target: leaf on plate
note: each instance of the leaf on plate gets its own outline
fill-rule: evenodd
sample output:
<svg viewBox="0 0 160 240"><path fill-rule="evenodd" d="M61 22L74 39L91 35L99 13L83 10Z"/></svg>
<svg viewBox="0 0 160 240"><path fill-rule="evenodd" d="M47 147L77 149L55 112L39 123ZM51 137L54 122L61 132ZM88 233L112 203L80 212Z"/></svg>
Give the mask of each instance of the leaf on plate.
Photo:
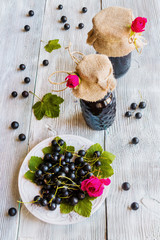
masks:
<svg viewBox="0 0 160 240"><path fill-rule="evenodd" d="M92 202L87 198L82 199L84 200L79 200L78 205L77 203L74 207L74 211L80 215L86 217L90 217L92 208Z"/></svg>
<svg viewBox="0 0 160 240"><path fill-rule="evenodd" d="M107 163L111 164L115 158L115 154L114 156L112 153L105 151L104 151L99 158L99 161L104 160L106 160Z"/></svg>
<svg viewBox="0 0 160 240"><path fill-rule="evenodd" d="M53 40L49 40L47 44L47 45L44 46L45 50L50 53L54 50L61 48L61 45L57 42L59 42L59 39L55 39Z"/></svg>
<svg viewBox="0 0 160 240"><path fill-rule="evenodd" d="M92 158L94 154L95 151L100 151L101 154L103 151L103 149L99 143L97 143L93 145L87 150L86 155L85 157L88 158Z"/></svg>
<svg viewBox="0 0 160 240"><path fill-rule="evenodd" d="M95 176L102 178L106 178L111 177L114 173L112 166L108 163L107 163L106 159L102 159L100 160L101 162L101 166L98 167L98 169L95 165L92 167L92 171L93 171Z"/></svg>
<svg viewBox="0 0 160 240"><path fill-rule="evenodd" d="M48 153L51 153L52 155L53 151L52 146L50 146L43 148L42 151L44 154L44 155Z"/></svg>
<svg viewBox="0 0 160 240"><path fill-rule="evenodd" d="M60 212L63 214L67 214L71 212L72 210L73 212L74 206L72 206L66 203L61 203L60 206Z"/></svg>
<svg viewBox="0 0 160 240"><path fill-rule="evenodd" d="M42 158L34 156L32 156L29 161L29 162L28 166L31 171L36 171L37 170L39 165L42 163L43 163L43 162Z"/></svg>
<svg viewBox="0 0 160 240"><path fill-rule="evenodd" d="M24 174L24 177L32 182L34 182L35 176L34 172L33 174L30 170L28 171Z"/></svg>
<svg viewBox="0 0 160 240"><path fill-rule="evenodd" d="M75 147L73 146L67 146L66 149L66 151L73 153L75 152Z"/></svg>

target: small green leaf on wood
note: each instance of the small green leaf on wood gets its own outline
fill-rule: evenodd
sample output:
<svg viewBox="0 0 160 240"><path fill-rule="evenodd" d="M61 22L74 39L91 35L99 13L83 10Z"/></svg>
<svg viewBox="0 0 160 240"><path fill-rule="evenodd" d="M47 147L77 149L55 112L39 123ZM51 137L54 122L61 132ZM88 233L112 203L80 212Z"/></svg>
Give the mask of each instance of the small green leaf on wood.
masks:
<svg viewBox="0 0 160 240"><path fill-rule="evenodd" d="M66 203L61 203L60 206L60 212L63 214L67 214L71 212L72 210L73 212L74 206L72 206Z"/></svg>
<svg viewBox="0 0 160 240"><path fill-rule="evenodd" d="M77 203L74 207L74 211L80 215L86 217L90 217L92 208L92 202L87 198L82 199L84 200L79 200L78 205Z"/></svg>
<svg viewBox="0 0 160 240"><path fill-rule="evenodd" d="M86 155L85 157L88 158L93 158L94 153L95 151L99 151L101 154L103 151L103 149L99 143L97 143L93 145L87 150Z"/></svg>
<svg viewBox="0 0 160 240"><path fill-rule="evenodd" d="M33 110L34 114L37 119L37 120L41 120L45 114L45 107L43 102L39 101L40 102L36 102L33 106Z"/></svg>
<svg viewBox="0 0 160 240"><path fill-rule="evenodd" d="M48 153L51 153L52 155L53 151L52 146L50 146L43 148L42 151L44 154L44 155Z"/></svg>
<svg viewBox="0 0 160 240"><path fill-rule="evenodd" d="M37 170L39 165L43 162L42 158L34 156L32 156L30 160L29 159L29 163L28 166L31 171L36 171Z"/></svg>
<svg viewBox="0 0 160 240"><path fill-rule="evenodd" d="M28 171L24 174L24 177L32 182L34 182L35 176L34 172L33 174L30 170Z"/></svg>
<svg viewBox="0 0 160 240"><path fill-rule="evenodd" d="M61 45L59 43L59 39L55 39L53 40L49 40L47 44L48 45L44 45L46 46L44 47L46 51L50 53L54 50L61 48Z"/></svg>

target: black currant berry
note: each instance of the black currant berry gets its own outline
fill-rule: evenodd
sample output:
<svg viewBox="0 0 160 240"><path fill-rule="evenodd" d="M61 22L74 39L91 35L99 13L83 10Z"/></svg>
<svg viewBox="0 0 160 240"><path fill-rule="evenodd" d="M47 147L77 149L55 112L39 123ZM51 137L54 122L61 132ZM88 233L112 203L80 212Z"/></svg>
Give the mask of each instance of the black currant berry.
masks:
<svg viewBox="0 0 160 240"><path fill-rule="evenodd" d="M24 80L24 81L27 85L30 81L30 78L29 77L25 77Z"/></svg>
<svg viewBox="0 0 160 240"><path fill-rule="evenodd" d="M134 210L138 210L139 208L139 204L137 202L133 202L131 205L131 209Z"/></svg>
<svg viewBox="0 0 160 240"><path fill-rule="evenodd" d="M85 165L83 168L84 171L91 171L91 166L92 165L86 164Z"/></svg>
<svg viewBox="0 0 160 240"><path fill-rule="evenodd" d="M87 12L87 8L85 7L83 7L82 10L83 13L86 13Z"/></svg>
<svg viewBox="0 0 160 240"><path fill-rule="evenodd" d="M14 91L11 93L12 97L15 97L13 98L17 97L18 93L15 91Z"/></svg>
<svg viewBox="0 0 160 240"><path fill-rule="evenodd" d="M38 186L42 186L44 183L44 181L40 179L39 178L36 182L36 183Z"/></svg>
<svg viewBox="0 0 160 240"><path fill-rule="evenodd" d="M20 64L19 66L20 70L25 70L26 68L25 64Z"/></svg>
<svg viewBox="0 0 160 240"><path fill-rule="evenodd" d="M55 166L54 168L53 166L52 172L55 174L59 172L60 170L59 166Z"/></svg>
<svg viewBox="0 0 160 240"><path fill-rule="evenodd" d="M84 162L84 161L83 157L79 157L75 159L75 164L78 165Z"/></svg>
<svg viewBox="0 0 160 240"><path fill-rule="evenodd" d="M30 26L29 25L25 25L24 28L25 31L29 31L30 30Z"/></svg>
<svg viewBox="0 0 160 240"><path fill-rule="evenodd" d="M71 197L69 200L71 205L73 206L77 204L78 202L78 198L75 197Z"/></svg>
<svg viewBox="0 0 160 240"><path fill-rule="evenodd" d="M40 202L41 206L47 206L48 202L47 203L47 199L43 198L41 198Z"/></svg>
<svg viewBox="0 0 160 240"><path fill-rule="evenodd" d="M79 150L78 155L82 157L84 157L86 153L85 150Z"/></svg>
<svg viewBox="0 0 160 240"><path fill-rule="evenodd" d="M33 15L34 17L34 11L32 10L31 9L28 13L28 15L32 17Z"/></svg>
<svg viewBox="0 0 160 240"><path fill-rule="evenodd" d="M137 104L136 103L132 103L130 106L131 109L134 110L137 108Z"/></svg>
<svg viewBox="0 0 160 240"><path fill-rule="evenodd" d="M72 180L75 180L75 174L71 172L69 172L67 176Z"/></svg>
<svg viewBox="0 0 160 240"><path fill-rule="evenodd" d="M146 108L146 103L144 102L140 102L139 107L139 108L143 109Z"/></svg>
<svg viewBox="0 0 160 240"><path fill-rule="evenodd" d="M135 138L132 138L132 144L138 144L139 143L139 139L137 137L133 137Z"/></svg>
<svg viewBox="0 0 160 240"><path fill-rule="evenodd" d="M30 94L26 91L23 91L22 93L22 97L27 98L29 95Z"/></svg>
<svg viewBox="0 0 160 240"><path fill-rule="evenodd" d="M74 171L75 169L75 164L73 162L68 165L68 166L70 170Z"/></svg>
<svg viewBox="0 0 160 240"><path fill-rule="evenodd" d="M11 124L11 128L13 129L17 129L19 127L19 123L15 121L14 120Z"/></svg>
<svg viewBox="0 0 160 240"><path fill-rule="evenodd" d="M132 113L129 111L128 110L125 114L125 117L129 117L128 118L132 116Z"/></svg>
<svg viewBox="0 0 160 240"><path fill-rule="evenodd" d="M66 16L62 16L61 18L61 22L65 23L67 21L67 17Z"/></svg>
<svg viewBox="0 0 160 240"><path fill-rule="evenodd" d="M99 161L98 160L95 164L97 168L98 167L101 166L101 162Z"/></svg>
<svg viewBox="0 0 160 240"><path fill-rule="evenodd" d="M53 166L52 163L48 162L45 163L45 164L48 168L49 169Z"/></svg>
<svg viewBox="0 0 160 240"><path fill-rule="evenodd" d="M43 165L41 168L42 172L44 173L48 171L48 166L47 165Z"/></svg>
<svg viewBox="0 0 160 240"><path fill-rule="evenodd" d="M128 191L130 188L130 184L128 182L124 182L122 185L122 189L126 191Z"/></svg>
<svg viewBox="0 0 160 240"><path fill-rule="evenodd" d="M55 145L53 149L54 151L59 153L61 151L61 147L57 145L56 147Z"/></svg>
<svg viewBox="0 0 160 240"><path fill-rule="evenodd" d="M37 178L41 176L42 174L42 169L41 171L40 169L36 171L35 174L35 175Z"/></svg>
<svg viewBox="0 0 160 240"><path fill-rule="evenodd" d="M39 204L41 199L42 198L38 195L36 196L35 196L33 200L34 204Z"/></svg>
<svg viewBox="0 0 160 240"><path fill-rule="evenodd" d="M62 10L63 9L63 5L61 3L58 7L59 10Z"/></svg>
<svg viewBox="0 0 160 240"><path fill-rule="evenodd" d="M95 151L94 153L94 157L100 157L101 154L100 151Z"/></svg>
<svg viewBox="0 0 160 240"><path fill-rule="evenodd" d="M70 26L67 22L64 26L65 31L66 30L69 30L70 28Z"/></svg>
<svg viewBox="0 0 160 240"><path fill-rule="evenodd" d="M61 202L61 198L60 197L56 197L55 202L56 204L60 204Z"/></svg>
<svg viewBox="0 0 160 240"><path fill-rule="evenodd" d="M26 138L25 134L21 133L19 136L19 140L22 141L24 141Z"/></svg>
<svg viewBox="0 0 160 240"><path fill-rule="evenodd" d="M65 174L69 173L69 167L68 166L64 166L63 168L63 172L67 173Z"/></svg>
<svg viewBox="0 0 160 240"><path fill-rule="evenodd" d="M49 203L48 205L48 209L52 211L54 211L57 207L56 203Z"/></svg>
<svg viewBox="0 0 160 240"><path fill-rule="evenodd" d="M139 112L138 111L135 115L136 120L137 119L141 119L142 118L142 114Z"/></svg>
<svg viewBox="0 0 160 240"><path fill-rule="evenodd" d="M86 174L84 170L82 169L81 168L78 172L79 177L80 176L84 176Z"/></svg>
<svg viewBox="0 0 160 240"><path fill-rule="evenodd" d="M17 210L16 209L12 207L12 209L11 207L8 211L9 216L15 216L17 212Z"/></svg>
<svg viewBox="0 0 160 240"><path fill-rule="evenodd" d="M60 139L59 141L58 139L58 144L61 146L65 145L64 144L64 140Z"/></svg>
<svg viewBox="0 0 160 240"><path fill-rule="evenodd" d="M51 141L52 146L57 146L57 141L56 140L52 140L52 143Z"/></svg>
<svg viewBox="0 0 160 240"><path fill-rule="evenodd" d="M61 160L65 160L65 156L62 154L61 154L58 156L59 160L63 161Z"/></svg>
<svg viewBox="0 0 160 240"><path fill-rule="evenodd" d="M71 152L66 152L65 154L65 158L67 158L71 159L73 156Z"/></svg>
<svg viewBox="0 0 160 240"><path fill-rule="evenodd" d="M84 24L83 23L79 23L78 27L79 29L83 29L84 28Z"/></svg>
<svg viewBox="0 0 160 240"><path fill-rule="evenodd" d="M66 158L65 156L65 159L66 163L70 163L70 158Z"/></svg>
<svg viewBox="0 0 160 240"><path fill-rule="evenodd" d="M89 177L93 176L93 173L90 172L87 174L87 178L91 178Z"/></svg>
<svg viewBox="0 0 160 240"><path fill-rule="evenodd" d="M77 196L79 200L83 200L85 198L85 194L81 192L79 192L78 191Z"/></svg>
<svg viewBox="0 0 160 240"><path fill-rule="evenodd" d="M43 64L44 66L48 66L49 65L49 61L47 60L43 60Z"/></svg>
<svg viewBox="0 0 160 240"><path fill-rule="evenodd" d="M45 161L47 162L52 161L52 155L50 153L46 153L48 154L45 154L44 158L44 162Z"/></svg>

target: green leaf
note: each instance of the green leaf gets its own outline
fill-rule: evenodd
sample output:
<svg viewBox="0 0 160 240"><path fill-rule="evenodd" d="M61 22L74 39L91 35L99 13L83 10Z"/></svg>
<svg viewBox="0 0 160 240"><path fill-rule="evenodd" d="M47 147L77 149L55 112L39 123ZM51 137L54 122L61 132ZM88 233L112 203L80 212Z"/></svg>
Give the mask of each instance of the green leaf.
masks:
<svg viewBox="0 0 160 240"><path fill-rule="evenodd" d="M98 167L98 169L95 165L92 167L92 171L93 171L95 176L99 176L101 178L107 178L113 175L114 173L113 168L109 165L111 164L107 163L106 159L102 159L100 160L101 162L101 166Z"/></svg>
<svg viewBox="0 0 160 240"><path fill-rule="evenodd" d="M105 160L106 160L107 163L111 164L115 158L115 154L114 156L112 153L105 151L104 151L99 158L100 161Z"/></svg>
<svg viewBox="0 0 160 240"><path fill-rule="evenodd" d="M43 162L42 158L34 156L33 155L29 161L29 165L28 165L30 170L32 171L36 171L37 170L39 165Z"/></svg>
<svg viewBox="0 0 160 240"><path fill-rule="evenodd" d="M34 172L33 174L30 170L28 171L24 174L24 177L32 182L34 182L35 176Z"/></svg>
<svg viewBox="0 0 160 240"><path fill-rule="evenodd" d="M61 48L61 45L57 42L59 42L59 39L54 39L56 40L49 40L47 45L44 46L46 47L44 47L46 51L50 53L54 50Z"/></svg>
<svg viewBox="0 0 160 240"><path fill-rule="evenodd" d="M42 151L44 154L44 155L48 153L53 153L53 151L52 146L49 146L44 148L43 147Z"/></svg>
<svg viewBox="0 0 160 240"><path fill-rule="evenodd" d="M84 200L79 200L78 205L77 203L74 207L74 211L78 213L80 215L86 217L90 217L92 208L92 202L87 198L82 199Z"/></svg>
<svg viewBox="0 0 160 240"><path fill-rule="evenodd" d="M67 146L66 149L66 151L73 153L75 152L75 147L73 146Z"/></svg>
<svg viewBox="0 0 160 240"><path fill-rule="evenodd" d="M50 118L54 118L59 117L60 110L60 106L59 106L64 100L64 99L56 95L53 95L52 93L48 93L43 96L42 101L40 101L34 104L33 108L35 117L38 119L36 120L40 120L42 119L44 115Z"/></svg>
<svg viewBox="0 0 160 240"><path fill-rule="evenodd" d="M85 157L88 158L93 158L94 152L96 151L100 151L101 154L103 151L103 149L99 143L97 143L93 145L87 150L86 155Z"/></svg>
<svg viewBox="0 0 160 240"><path fill-rule="evenodd" d="M32 109L33 107L34 114L37 120L41 120L45 114L45 108L44 103L39 101L40 102L36 102L33 106Z"/></svg>
<svg viewBox="0 0 160 240"><path fill-rule="evenodd" d="M60 206L60 212L63 214L67 214L71 212L72 210L73 212L74 206L72 206L66 203L61 203Z"/></svg>

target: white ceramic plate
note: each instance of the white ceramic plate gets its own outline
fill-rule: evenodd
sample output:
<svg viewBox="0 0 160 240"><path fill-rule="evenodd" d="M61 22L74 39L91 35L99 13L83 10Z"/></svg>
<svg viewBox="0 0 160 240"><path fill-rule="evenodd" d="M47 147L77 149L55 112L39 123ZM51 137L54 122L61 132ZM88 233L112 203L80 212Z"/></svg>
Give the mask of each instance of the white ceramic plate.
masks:
<svg viewBox="0 0 160 240"><path fill-rule="evenodd" d="M28 154L24 160L20 169L18 183L19 190L21 198L29 212L39 219L45 222L53 224L62 225L73 224L78 222L83 221L87 218L84 217L79 215L73 211L71 213L67 214L62 214L61 215L59 205L55 211L50 211L45 207L36 206L36 205L29 203L24 203L27 202L31 202L35 196L39 194L40 187L34 184L28 180L24 178L24 176L25 172L29 170L28 167L28 162L32 156L44 157L43 156L42 148L49 146L54 137L51 137L41 142L32 149ZM85 138L79 136L71 135L60 135L60 137L66 141L67 145L72 145L76 148L74 149L77 150L83 147L83 149L87 150L90 146L94 144L93 142ZM92 207L92 214L100 207L104 200L109 190L109 186L107 186L104 191L103 194L92 202L93 206Z"/></svg>

